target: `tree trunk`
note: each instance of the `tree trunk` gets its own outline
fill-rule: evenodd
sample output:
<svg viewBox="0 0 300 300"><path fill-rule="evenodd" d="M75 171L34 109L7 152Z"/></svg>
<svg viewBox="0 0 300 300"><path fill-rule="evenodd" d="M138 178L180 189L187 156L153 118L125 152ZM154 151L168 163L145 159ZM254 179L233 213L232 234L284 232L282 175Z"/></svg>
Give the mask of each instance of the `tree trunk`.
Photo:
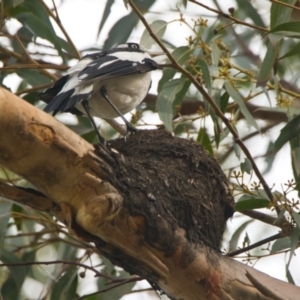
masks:
<svg viewBox="0 0 300 300"><path fill-rule="evenodd" d="M40 193L32 190L26 190L1 183L0 188L0 195L41 210L49 211L66 224L71 232L79 238L95 243L98 249L115 264L119 265L129 272L143 276L152 283L154 287L163 291L172 299L298 299L299 288L284 282L272 278L248 266L220 254L218 248L225 226L225 221L233 215L233 200L228 190L226 178L215 159L195 142L173 137L165 131L140 131L128 138L126 144L123 139L110 142L107 148L91 145L64 126L55 119L5 90L0 89L0 164L21 176L33 184Z"/></svg>

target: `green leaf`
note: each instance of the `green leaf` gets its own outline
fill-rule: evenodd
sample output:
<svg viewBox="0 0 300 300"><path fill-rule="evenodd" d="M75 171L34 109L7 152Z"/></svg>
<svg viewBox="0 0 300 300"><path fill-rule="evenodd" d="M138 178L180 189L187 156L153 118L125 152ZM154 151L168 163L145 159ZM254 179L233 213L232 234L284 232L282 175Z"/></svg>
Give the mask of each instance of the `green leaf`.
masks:
<svg viewBox="0 0 300 300"><path fill-rule="evenodd" d="M211 45L212 51L211 55L212 59L212 64L216 67L218 67L221 53L221 51L217 45L217 44L213 42Z"/></svg>
<svg viewBox="0 0 300 300"><path fill-rule="evenodd" d="M278 4L273 2L271 6L270 23L270 28L272 29L279 24L288 22L290 20L290 16L292 11L292 9L286 6ZM293 5L295 4L295 0L281 0L281 2L288 4Z"/></svg>
<svg viewBox="0 0 300 300"><path fill-rule="evenodd" d="M280 24L276 26L271 30L270 29L270 33L280 32L284 32L285 34L292 33L299 33L300 35L300 22L298 21L296 22L289 22Z"/></svg>
<svg viewBox="0 0 300 300"><path fill-rule="evenodd" d="M182 46L175 49L172 53L172 55L175 59L180 65L184 65L185 63L188 59L190 55L191 50L190 48L186 46ZM159 82L158 85L158 91L159 93L166 82L167 82L174 77L177 71L178 70L176 70L172 68L164 68L162 77Z"/></svg>
<svg viewBox="0 0 300 300"><path fill-rule="evenodd" d="M248 225L252 222L253 222L253 219L247 221L240 225L241 226L237 229L235 231L230 241L230 251L233 251L237 249L239 238L240 236Z"/></svg>
<svg viewBox="0 0 300 300"><path fill-rule="evenodd" d="M1 257L1 252L3 248L3 243L4 237L6 233L7 226L10 218L10 214L12 205L12 202L8 201L5 201L0 199L0 255Z"/></svg>
<svg viewBox="0 0 300 300"><path fill-rule="evenodd" d="M69 269L59 280L54 286L52 290L51 296L51 300L55 300L59 299L64 300L74 299L76 297L77 281L78 283L77 268L73 266L69 268Z"/></svg>
<svg viewBox="0 0 300 300"><path fill-rule="evenodd" d="M111 11L111 8L115 1L116 0L107 0L106 3L106 5L104 11L102 15L100 24L98 29L97 36L99 36L104 25L107 19L108 18Z"/></svg>
<svg viewBox="0 0 300 300"><path fill-rule="evenodd" d="M295 251L299 242L300 230L300 228L298 227L294 227L293 230L291 238L291 245L290 254L286 267L288 268Z"/></svg>
<svg viewBox="0 0 300 300"><path fill-rule="evenodd" d="M253 168L252 169L252 165L249 159L247 158L245 158L243 163L240 164L241 171L244 173L245 172L249 174L250 174Z"/></svg>
<svg viewBox="0 0 300 300"><path fill-rule="evenodd" d="M226 111L229 100L229 96L228 92L224 92L226 93L223 93L220 99L220 101L219 106L222 112L225 113Z"/></svg>
<svg viewBox="0 0 300 300"><path fill-rule="evenodd" d="M294 281L292 276L288 268L286 268L286 275L288 282L294 285L296 285L295 281Z"/></svg>
<svg viewBox="0 0 300 300"><path fill-rule="evenodd" d="M211 94L211 79L209 69L207 64L204 60L200 59L199 62L200 69L202 70L203 77L209 94Z"/></svg>
<svg viewBox="0 0 300 300"><path fill-rule="evenodd" d="M294 219L294 220L296 223L299 229L300 227L300 217L299 213L293 212L292 211L292 215Z"/></svg>
<svg viewBox="0 0 300 300"><path fill-rule="evenodd" d="M300 115L299 115L290 121L281 129L279 137L276 140L274 144L274 149L275 153L279 151L282 147L283 145L289 141L290 141L296 137L300 134Z"/></svg>
<svg viewBox="0 0 300 300"><path fill-rule="evenodd" d="M242 98L238 92L234 87L232 87L230 83L226 82L225 83L225 87L227 91L230 96L238 105L242 113L249 124L259 131L260 130L255 120L244 103Z"/></svg>
<svg viewBox="0 0 300 300"><path fill-rule="evenodd" d="M271 251L272 255L274 253L276 253L289 248L291 247L291 239L288 237L283 237L285 238L280 238L276 240L272 246Z"/></svg>
<svg viewBox="0 0 300 300"><path fill-rule="evenodd" d="M55 32L47 12L40 2L41 1L35 0L25 0L23 3L9 10L10 16L15 18L19 21L35 35L47 40L52 43L64 61L64 55L62 51L61 39L58 39L57 35Z"/></svg>
<svg viewBox="0 0 300 300"><path fill-rule="evenodd" d="M123 17L114 24L109 33L107 38L104 43L103 48L105 50L109 49L116 45L126 43L133 29L136 25L139 19L138 18L136 14L133 11L127 15Z"/></svg>
<svg viewBox="0 0 300 300"><path fill-rule="evenodd" d="M150 26L154 34L160 39L162 38L166 30L168 23L162 20L157 20L153 22ZM147 49L149 49L156 43L152 37L150 35L147 29L145 29L143 33L141 38L140 43L142 45Z"/></svg>
<svg viewBox="0 0 300 300"><path fill-rule="evenodd" d="M209 137L207 133L206 132L205 128L201 128L198 133L197 140L197 142L201 144L211 155L214 155L213 148Z"/></svg>
<svg viewBox="0 0 300 300"><path fill-rule="evenodd" d="M250 1L240 0L236 0L240 10L242 10L244 14L248 17L253 20L254 24L261 27L265 27L265 25L262 19L260 14L259 14L257 9L253 7Z"/></svg>
<svg viewBox="0 0 300 300"><path fill-rule="evenodd" d="M32 69L18 69L20 70L16 70L16 73L27 82L28 85L35 86L45 84L51 82L51 80L38 72L38 70Z"/></svg>
<svg viewBox="0 0 300 300"><path fill-rule="evenodd" d="M300 51L300 43L297 43L292 49L285 54L279 58L277 59L280 60L291 56L298 55L299 55Z"/></svg>
<svg viewBox="0 0 300 300"><path fill-rule="evenodd" d="M22 266L8 266L9 269L12 274L13 279L16 285L17 290L20 292L22 286L25 279L28 267L26 268L27 267L20 265ZM19 258L15 255L15 254L5 250L4 248L2 251L1 257L0 258L3 263L19 263L17 264L24 262Z"/></svg>
<svg viewBox="0 0 300 300"><path fill-rule="evenodd" d="M260 71L259 70L259 75L258 75L256 87L264 87L268 81L272 73L272 71L275 61L278 51L273 46L271 42L269 42L267 47L267 51L263 60Z"/></svg>
<svg viewBox="0 0 300 300"><path fill-rule="evenodd" d="M157 100L157 108L160 119L162 120L167 130L172 131L173 127L172 128L173 110L173 103L177 94L181 91L183 87L186 82L186 79L182 78L177 78L179 79L173 79L165 83L165 84L160 92L159 92Z"/></svg>
<svg viewBox="0 0 300 300"><path fill-rule="evenodd" d="M253 198L246 195L245 195L241 197L235 205L235 209L238 211L241 211L251 209L257 209L264 208L268 207L268 206L270 202L269 200L262 198L257 198L253 197Z"/></svg>

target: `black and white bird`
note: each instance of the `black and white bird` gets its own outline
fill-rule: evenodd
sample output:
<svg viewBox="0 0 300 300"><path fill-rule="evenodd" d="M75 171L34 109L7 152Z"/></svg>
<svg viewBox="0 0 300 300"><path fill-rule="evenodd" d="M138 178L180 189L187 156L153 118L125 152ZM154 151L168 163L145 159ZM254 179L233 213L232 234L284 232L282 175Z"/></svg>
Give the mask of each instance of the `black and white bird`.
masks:
<svg viewBox="0 0 300 300"><path fill-rule="evenodd" d="M94 121L93 117L112 119L120 116L126 124L127 132L137 131L123 116L140 104L147 94L151 84L151 75L150 71L157 69L158 65L151 57L142 46L136 43L127 43L115 47L109 50L86 55L75 65L68 70L67 74L55 82L53 86L44 91L38 98L48 103L44 110L46 112L52 112L53 116L59 112L69 112L77 114L86 114L89 118L98 135L100 142L105 144L105 140L100 134Z"/></svg>

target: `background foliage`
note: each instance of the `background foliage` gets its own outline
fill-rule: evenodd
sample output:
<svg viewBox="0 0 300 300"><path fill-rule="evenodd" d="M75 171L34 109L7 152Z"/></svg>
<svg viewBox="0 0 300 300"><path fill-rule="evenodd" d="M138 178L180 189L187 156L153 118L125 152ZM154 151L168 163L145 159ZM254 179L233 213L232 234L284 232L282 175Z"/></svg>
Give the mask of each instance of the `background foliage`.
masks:
<svg viewBox="0 0 300 300"><path fill-rule="evenodd" d="M128 11L124 7L123 16L111 25L110 19L117 1L108 0L99 19L98 35L102 36L100 49L107 49L127 41L138 41L148 49L163 50L166 54L158 59L164 70L156 72L151 93L130 117L137 127L162 126L180 136L197 140L213 155L217 157L231 183L232 192L236 197L236 213L232 222L236 225L225 233L222 249L230 256L236 256L248 263L269 259L274 263L281 252L286 255L281 258L285 265L280 276L292 283L300 283L300 279L292 270L296 260L292 258L299 244L300 224L299 206L300 182L300 97L299 84L300 54L300 1L291 0L251 1L236 0L229 6L221 1L169 0L161 9L159 1L125 1ZM130 292L138 278L133 278L98 255L95 247L73 239L62 224L58 223L51 216L0 198L0 223L1 261L8 266L0 268L0 285L2 299L118 299ZM1 12L0 49L1 68L0 79L1 84L34 105L42 108L43 104L37 100L37 95L58 78L85 53L98 50L94 47L78 50L67 33L59 17L59 9L68 1L16 0L5 0L0 3ZM95 133L86 117L77 117L79 122L67 125L90 142L96 141ZM29 183L2 168L0 172L1 181L20 186L31 187ZM283 169L290 168L292 177L287 180L283 173L275 173L274 166L279 157ZM108 126L104 125L101 133L107 138L115 138L119 135ZM96 280L87 289L85 278L95 276ZM11 74L17 74L19 83L11 85ZM30 295L28 287L36 287L36 295ZM104 40L102 33L109 25L108 34ZM285 156L280 155L284 146ZM281 183L273 186L274 181Z"/></svg>

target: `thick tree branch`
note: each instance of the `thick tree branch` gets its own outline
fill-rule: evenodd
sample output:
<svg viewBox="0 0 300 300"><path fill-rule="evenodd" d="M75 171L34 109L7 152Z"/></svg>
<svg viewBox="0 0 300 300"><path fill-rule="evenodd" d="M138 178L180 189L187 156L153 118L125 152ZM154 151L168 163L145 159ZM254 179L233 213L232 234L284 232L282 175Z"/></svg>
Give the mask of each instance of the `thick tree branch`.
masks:
<svg viewBox="0 0 300 300"><path fill-rule="evenodd" d="M225 220L232 215L232 199L228 192L226 179L217 163L198 145L194 142L173 137L163 131L142 131L129 137L126 145L123 140L109 142L111 148L95 148L53 118L3 89L0 89L0 164L28 180L41 192L61 208L61 217L71 231L81 238L94 242L100 251L114 263L124 267L128 271L147 278L154 286L163 290L173 299L273 299L274 295L281 299L297 300L300 288L272 278L250 267L222 255L218 252L217 247L224 229ZM261 282L264 288L257 284Z"/></svg>

